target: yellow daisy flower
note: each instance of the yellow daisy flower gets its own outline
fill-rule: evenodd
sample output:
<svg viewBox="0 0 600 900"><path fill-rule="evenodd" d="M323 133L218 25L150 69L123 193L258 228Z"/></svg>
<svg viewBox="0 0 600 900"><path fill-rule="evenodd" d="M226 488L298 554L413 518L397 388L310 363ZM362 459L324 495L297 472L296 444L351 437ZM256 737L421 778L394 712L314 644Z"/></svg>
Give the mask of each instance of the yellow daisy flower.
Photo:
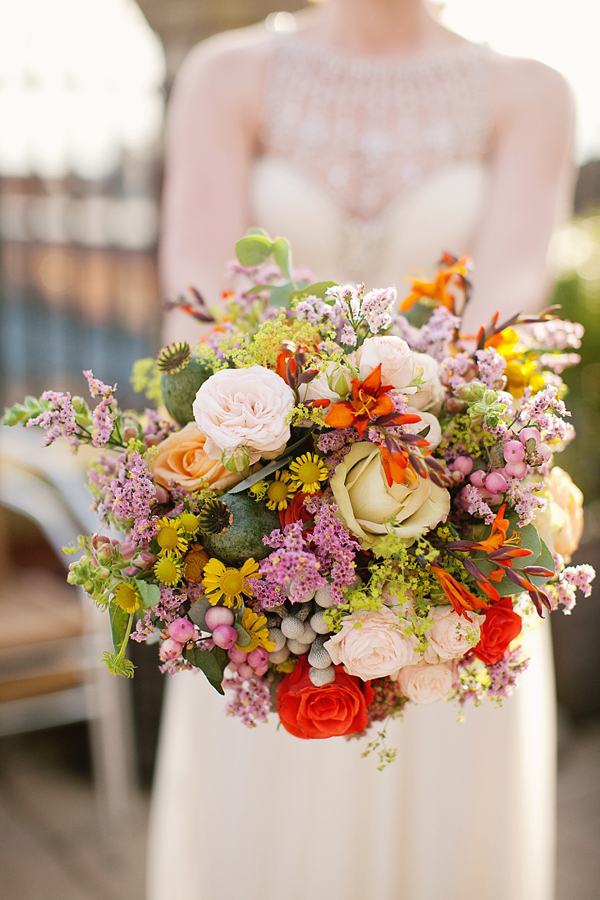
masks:
<svg viewBox="0 0 600 900"><path fill-rule="evenodd" d="M275 642L269 639L267 620L265 616L255 612L249 608L245 608L242 614L241 621L241 625L250 635L250 643L243 646L236 644L236 647L244 652L249 653L253 651L256 647L261 646L269 652L273 652L276 646Z"/></svg>
<svg viewBox="0 0 600 900"><path fill-rule="evenodd" d="M187 536L194 536L200 527L200 520L198 516L190 511L186 511L179 516L178 520Z"/></svg>
<svg viewBox="0 0 600 900"><path fill-rule="evenodd" d="M121 582L114 592L113 602L127 613L133 613L141 608L141 598L131 583L127 582Z"/></svg>
<svg viewBox="0 0 600 900"><path fill-rule="evenodd" d="M266 505L270 510L278 511L286 509L295 491L290 482L290 472L278 470L275 474L275 480L269 484L266 493L267 498Z"/></svg>
<svg viewBox="0 0 600 900"><path fill-rule="evenodd" d="M154 567L154 572L158 580L162 583L168 586L172 586L176 584L181 580L182 574L182 561L166 552L165 554L159 557Z"/></svg>
<svg viewBox="0 0 600 900"><path fill-rule="evenodd" d="M299 490L307 494L311 494L317 492L320 488L320 483L326 480L328 475L327 469L321 458L315 454L307 453L297 458L290 464L289 468L292 475L292 481L291 485L294 491Z"/></svg>
<svg viewBox="0 0 600 900"><path fill-rule="evenodd" d="M156 539L162 552L167 553L173 553L179 556L187 550L188 542L184 536L184 528L178 519L172 519L164 517L157 522L158 528Z"/></svg>
<svg viewBox="0 0 600 900"><path fill-rule="evenodd" d="M202 581L206 591L207 598L212 605L217 605L222 599L225 606L238 609L242 607L242 594L250 597L254 594L248 579L261 577L258 571L258 563L252 558L248 559L241 568L227 567L219 560L212 557L205 566Z"/></svg>

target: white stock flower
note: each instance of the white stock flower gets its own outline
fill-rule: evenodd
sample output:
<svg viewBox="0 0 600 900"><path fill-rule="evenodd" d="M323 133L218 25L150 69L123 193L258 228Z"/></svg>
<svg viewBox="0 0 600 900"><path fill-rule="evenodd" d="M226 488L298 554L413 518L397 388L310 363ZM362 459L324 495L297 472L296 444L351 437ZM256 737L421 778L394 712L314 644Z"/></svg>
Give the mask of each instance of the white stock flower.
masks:
<svg viewBox="0 0 600 900"><path fill-rule="evenodd" d="M199 428L206 436L205 452L210 458L219 459L225 450L230 453L240 446L248 448L250 465L261 457L272 458L282 451L290 437L290 428L285 419L287 414L294 405L294 393L284 380L274 372L264 367L256 365L248 368L222 370L212 375L199 389L193 404L194 417Z"/></svg>

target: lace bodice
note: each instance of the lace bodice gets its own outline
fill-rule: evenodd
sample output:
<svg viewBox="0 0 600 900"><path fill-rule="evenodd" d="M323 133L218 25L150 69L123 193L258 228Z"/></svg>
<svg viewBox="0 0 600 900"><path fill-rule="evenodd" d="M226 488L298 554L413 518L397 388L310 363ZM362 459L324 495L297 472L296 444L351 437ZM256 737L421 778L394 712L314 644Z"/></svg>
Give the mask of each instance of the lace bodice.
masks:
<svg viewBox="0 0 600 900"><path fill-rule="evenodd" d="M489 51L483 46L463 42L441 51L403 60L344 57L299 35L279 35L267 76L262 137L264 152L288 158L328 190L340 207L353 217L369 221L449 160L482 159L487 149L489 130Z"/></svg>
<svg viewBox="0 0 600 900"><path fill-rule="evenodd" d="M264 93L261 152L255 161L249 187L249 206L253 223L291 240L297 262L308 265L316 275L344 280L360 280L381 286L395 282L400 290L403 277L421 271L431 271L441 251L469 253L485 195L490 127L489 81L491 51L482 46L462 42L441 51L404 60L353 58L331 51L300 33L275 36Z"/></svg>

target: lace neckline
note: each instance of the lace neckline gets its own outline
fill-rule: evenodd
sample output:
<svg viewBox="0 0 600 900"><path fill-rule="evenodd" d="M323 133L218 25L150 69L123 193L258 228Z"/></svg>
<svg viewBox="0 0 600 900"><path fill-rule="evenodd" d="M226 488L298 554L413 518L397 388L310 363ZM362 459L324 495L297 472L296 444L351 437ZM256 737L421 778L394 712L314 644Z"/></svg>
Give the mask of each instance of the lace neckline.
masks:
<svg viewBox="0 0 600 900"><path fill-rule="evenodd" d="M423 50L408 55L372 56L349 53L341 49L329 47L323 42L302 31L275 34L275 40L286 44L286 50L296 55L301 55L319 65L326 65L337 71L367 76L379 73L387 75L416 75L440 69L451 68L469 58L491 53L488 44L460 40L441 48Z"/></svg>

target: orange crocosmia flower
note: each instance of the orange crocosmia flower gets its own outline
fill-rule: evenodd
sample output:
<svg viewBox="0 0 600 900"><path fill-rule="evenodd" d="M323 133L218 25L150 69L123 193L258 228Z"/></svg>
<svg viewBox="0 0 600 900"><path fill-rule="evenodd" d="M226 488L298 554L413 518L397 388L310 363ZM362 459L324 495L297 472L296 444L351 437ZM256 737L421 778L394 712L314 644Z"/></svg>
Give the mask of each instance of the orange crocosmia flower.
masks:
<svg viewBox="0 0 600 900"><path fill-rule="evenodd" d="M287 384L287 364L290 360L290 369L292 373L296 371L297 365L294 355L290 350L282 350L277 357L275 370L276 374L280 376Z"/></svg>
<svg viewBox="0 0 600 900"><path fill-rule="evenodd" d="M504 513L507 505L503 504L499 509L492 524L490 535L484 541L475 542L473 549L477 549L489 554L504 545L509 524L509 520L504 517Z"/></svg>
<svg viewBox="0 0 600 900"><path fill-rule="evenodd" d="M355 427L362 439L367 427L377 419L394 413L393 403L388 394L394 386L381 384L381 363L368 376L362 383L359 379L352 379L352 400L334 403L325 418L325 424L337 428ZM399 413L387 424L407 424L416 422L420 420L419 416Z"/></svg>
<svg viewBox="0 0 600 900"><path fill-rule="evenodd" d="M478 598L440 566L432 565L431 567L443 590L457 614L462 615L469 620L468 612L480 609L485 609L488 605L482 598Z"/></svg>
<svg viewBox="0 0 600 900"><path fill-rule="evenodd" d="M416 279L408 279L412 285L412 291L403 301L401 305L401 311L407 311L418 301L424 298L436 301L451 311L454 305L454 298L447 288L449 281L456 275L466 277L467 271L464 259L460 259L450 267L438 273L433 282L427 282Z"/></svg>
<svg viewBox="0 0 600 900"><path fill-rule="evenodd" d="M382 463L387 482L390 487L394 483L403 483L407 477L408 473L408 461L405 453L398 451L391 452L386 446L381 446L380 451L382 459ZM408 480L413 481L409 474Z"/></svg>

